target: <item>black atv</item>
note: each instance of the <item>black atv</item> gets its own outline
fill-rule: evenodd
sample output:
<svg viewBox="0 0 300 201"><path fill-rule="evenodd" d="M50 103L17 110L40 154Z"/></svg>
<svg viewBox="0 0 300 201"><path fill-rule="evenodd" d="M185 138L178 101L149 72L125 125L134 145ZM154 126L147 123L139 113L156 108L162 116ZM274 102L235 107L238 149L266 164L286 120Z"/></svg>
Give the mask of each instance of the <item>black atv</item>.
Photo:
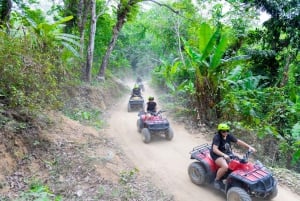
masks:
<svg viewBox="0 0 300 201"><path fill-rule="evenodd" d="M139 112L138 116L137 125L138 132L142 134L142 138L144 143L149 143L151 140L151 135L161 135L167 139L168 140L172 140L172 139L174 135L172 128L171 128L168 120L161 115L164 111L161 110L157 112L151 112L147 113L143 112Z"/></svg>
<svg viewBox="0 0 300 201"><path fill-rule="evenodd" d="M227 173L222 179L222 185L220 190L225 193L227 197L227 201L252 201L252 197L254 197L265 200L270 200L277 196L278 191L277 186L277 181L269 170L259 162L255 163L248 162L248 158L251 153L250 151L247 151L244 157L240 158L232 154L228 162L229 171ZM196 161L191 163L188 168L188 173L190 178L193 183L201 186L206 185L212 185L218 169L219 168L211 157L210 155L211 145L205 144L194 148L190 153L191 155L191 159L195 159Z"/></svg>
<svg viewBox="0 0 300 201"><path fill-rule="evenodd" d="M131 96L128 102L127 108L128 112L140 110L144 110L144 106L145 102L143 97L141 96Z"/></svg>

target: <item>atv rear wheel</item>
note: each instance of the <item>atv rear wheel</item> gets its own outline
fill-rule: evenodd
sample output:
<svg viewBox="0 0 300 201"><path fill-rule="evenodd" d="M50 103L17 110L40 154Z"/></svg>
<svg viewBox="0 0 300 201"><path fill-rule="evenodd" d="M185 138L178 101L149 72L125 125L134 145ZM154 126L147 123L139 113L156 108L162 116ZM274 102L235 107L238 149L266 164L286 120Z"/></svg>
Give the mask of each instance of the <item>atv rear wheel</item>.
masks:
<svg viewBox="0 0 300 201"><path fill-rule="evenodd" d="M138 119L137 122L137 129L139 133L141 133L142 127L142 123L141 119Z"/></svg>
<svg viewBox="0 0 300 201"><path fill-rule="evenodd" d="M199 162L194 162L190 164L188 168L188 173L190 178L193 183L197 185L201 185L205 184L206 178L205 179L206 172L204 168L203 168Z"/></svg>
<svg viewBox="0 0 300 201"><path fill-rule="evenodd" d="M142 138L143 142L147 144L148 143L151 141L151 136L150 132L148 128L143 128L141 132L142 132Z"/></svg>
<svg viewBox="0 0 300 201"><path fill-rule="evenodd" d="M233 187L229 189L227 193L227 201L252 201L252 200L248 193L243 189L239 187Z"/></svg>
<svg viewBox="0 0 300 201"><path fill-rule="evenodd" d="M171 127L169 127L165 133L165 135L166 139L170 141L170 139L171 141L174 135L173 131Z"/></svg>

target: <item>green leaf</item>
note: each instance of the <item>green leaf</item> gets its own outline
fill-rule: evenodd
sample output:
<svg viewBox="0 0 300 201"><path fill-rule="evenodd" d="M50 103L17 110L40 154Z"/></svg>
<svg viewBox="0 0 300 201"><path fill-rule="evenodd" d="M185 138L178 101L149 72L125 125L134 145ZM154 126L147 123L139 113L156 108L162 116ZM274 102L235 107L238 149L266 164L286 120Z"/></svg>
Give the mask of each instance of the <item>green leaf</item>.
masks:
<svg viewBox="0 0 300 201"><path fill-rule="evenodd" d="M300 141L300 122L297 122L293 127L291 131L293 139L298 140L296 141Z"/></svg>
<svg viewBox="0 0 300 201"><path fill-rule="evenodd" d="M300 149L298 149L293 155L292 163L295 165L300 159Z"/></svg>
<svg viewBox="0 0 300 201"><path fill-rule="evenodd" d="M56 33L58 34L55 34L55 38L58 39L62 40L67 41L77 46L77 47L81 47L80 43L73 39L78 39L79 41L79 37L75 36L71 34L60 33Z"/></svg>
<svg viewBox="0 0 300 201"><path fill-rule="evenodd" d="M213 31L211 27L206 23L202 23L199 28L199 50L200 52L204 52L207 47L208 43L210 42L211 38L213 35Z"/></svg>
<svg viewBox="0 0 300 201"><path fill-rule="evenodd" d="M78 51L72 46L68 43L64 42L61 42L63 46L74 54L74 56L78 57L79 59L80 57L80 55Z"/></svg>
<svg viewBox="0 0 300 201"><path fill-rule="evenodd" d="M226 50L227 50L228 46L228 36L229 38L228 34L222 34L220 41L217 46L215 50L214 54L212 58L211 64L210 66L212 72L219 64L220 64L221 60L222 57Z"/></svg>
<svg viewBox="0 0 300 201"><path fill-rule="evenodd" d="M217 28L217 29L213 34L207 44L203 51L203 53L201 59L201 60L205 60L212 52L213 48L214 50L214 46L216 42L216 41L220 34L220 28ZM200 42L201 44L201 41Z"/></svg>
<svg viewBox="0 0 300 201"><path fill-rule="evenodd" d="M53 25L57 25L62 24L71 20L75 17L71 16L68 16L66 17L65 17L61 19L60 20L55 22Z"/></svg>

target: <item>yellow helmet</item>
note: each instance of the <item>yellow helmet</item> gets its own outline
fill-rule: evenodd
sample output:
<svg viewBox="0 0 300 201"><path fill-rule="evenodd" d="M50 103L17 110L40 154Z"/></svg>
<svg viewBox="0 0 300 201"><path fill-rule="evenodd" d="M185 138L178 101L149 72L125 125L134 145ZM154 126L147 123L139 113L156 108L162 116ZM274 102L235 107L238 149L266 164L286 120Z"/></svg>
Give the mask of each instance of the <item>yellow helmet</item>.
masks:
<svg viewBox="0 0 300 201"><path fill-rule="evenodd" d="M154 97L153 96L149 96L148 98L149 102L150 100L154 100Z"/></svg>
<svg viewBox="0 0 300 201"><path fill-rule="evenodd" d="M229 131L230 129L230 128L227 124L223 123L220 123L217 128L219 132L220 131Z"/></svg>

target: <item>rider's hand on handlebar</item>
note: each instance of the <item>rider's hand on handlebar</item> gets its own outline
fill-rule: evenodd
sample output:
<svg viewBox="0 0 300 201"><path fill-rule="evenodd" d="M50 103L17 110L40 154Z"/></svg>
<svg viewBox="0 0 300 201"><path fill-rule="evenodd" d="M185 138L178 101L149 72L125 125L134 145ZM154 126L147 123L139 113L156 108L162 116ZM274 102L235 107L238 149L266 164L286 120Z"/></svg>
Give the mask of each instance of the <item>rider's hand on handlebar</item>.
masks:
<svg viewBox="0 0 300 201"><path fill-rule="evenodd" d="M256 152L256 149L251 146L249 146L249 151L252 152Z"/></svg>
<svg viewBox="0 0 300 201"><path fill-rule="evenodd" d="M223 154L223 156L225 160L229 160L230 158L227 154Z"/></svg>

